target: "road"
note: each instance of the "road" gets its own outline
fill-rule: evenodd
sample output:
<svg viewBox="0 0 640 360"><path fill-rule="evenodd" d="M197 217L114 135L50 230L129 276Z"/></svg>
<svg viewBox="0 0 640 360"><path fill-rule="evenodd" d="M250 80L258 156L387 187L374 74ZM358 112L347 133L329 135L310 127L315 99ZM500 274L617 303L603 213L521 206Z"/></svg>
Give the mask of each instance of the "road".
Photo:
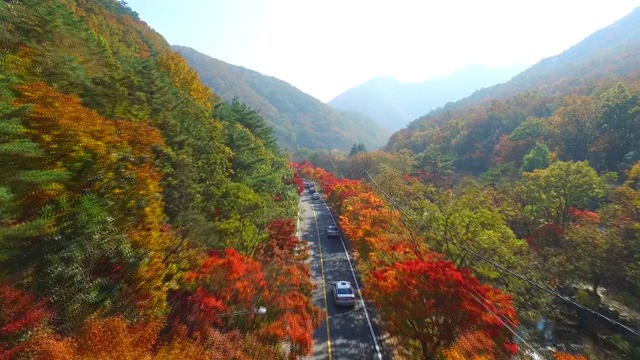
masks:
<svg viewBox="0 0 640 360"><path fill-rule="evenodd" d="M331 360L384 359L389 358L383 351L377 329L373 321L371 312L366 308L359 293L357 295L358 302L354 308L336 307L333 301L333 294L331 290L331 284L336 281L346 280L350 282L357 291L361 281L355 279L356 274L352 266L351 259L347 252L343 237L328 238L326 234L326 227L335 223L333 218L323 199L317 200L311 200L310 194L305 190L301 197L300 208L300 221L298 227L298 234L301 240L308 242L310 251L310 261L311 271L316 288L313 293L313 303L326 312L321 325L314 333L314 353L307 359L314 360L327 359Z"/></svg>

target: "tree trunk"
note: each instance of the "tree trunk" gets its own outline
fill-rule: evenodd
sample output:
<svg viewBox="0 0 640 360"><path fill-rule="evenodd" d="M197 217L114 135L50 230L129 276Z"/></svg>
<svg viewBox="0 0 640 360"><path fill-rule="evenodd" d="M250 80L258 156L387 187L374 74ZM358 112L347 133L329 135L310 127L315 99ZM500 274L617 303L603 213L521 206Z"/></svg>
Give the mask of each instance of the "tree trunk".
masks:
<svg viewBox="0 0 640 360"><path fill-rule="evenodd" d="M429 344L423 341L421 341L421 345L423 357L424 360L435 360L435 354L433 350L429 345Z"/></svg>

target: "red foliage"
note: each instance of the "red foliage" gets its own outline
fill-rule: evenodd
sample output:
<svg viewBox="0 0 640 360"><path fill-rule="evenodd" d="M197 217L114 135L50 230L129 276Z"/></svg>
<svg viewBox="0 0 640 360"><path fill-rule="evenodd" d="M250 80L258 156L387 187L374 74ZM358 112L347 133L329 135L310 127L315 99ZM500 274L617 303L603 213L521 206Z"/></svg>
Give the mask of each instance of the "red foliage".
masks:
<svg viewBox="0 0 640 360"><path fill-rule="evenodd" d="M312 337L314 328L318 326L320 319L319 309L313 306L311 298L312 284L308 265L304 263L283 264L278 261L266 264L265 275L269 281L269 292L261 298L268 310L268 314L272 321L263 325L262 329L257 332L259 336L265 338L270 342L276 342L289 341L293 355L305 356L310 355L313 348Z"/></svg>
<svg viewBox="0 0 640 360"><path fill-rule="evenodd" d="M530 150L532 146L532 142L536 139L526 141L522 140L514 141L510 140L508 135L500 135L500 139L493 151L493 156L490 162L495 165L511 162L521 163L523 158Z"/></svg>
<svg viewBox="0 0 640 360"><path fill-rule="evenodd" d="M370 281L365 293L383 312L387 330L392 335L415 340L421 344L424 358L430 358L455 342L460 330L479 332L492 339L496 346L512 353L518 349L511 339L511 335L501 322L493 314L499 315L514 326L518 323L512 301L512 296L490 286L481 284L468 269L457 270L453 263L433 255L428 261L412 260L395 263L372 272L375 281Z"/></svg>
<svg viewBox="0 0 640 360"><path fill-rule="evenodd" d="M259 247L257 253L257 257L263 262L275 260L287 261L295 257L295 252L302 244L295 234L296 226L293 221L293 219L274 219L267 225L268 241Z"/></svg>
<svg viewBox="0 0 640 360"><path fill-rule="evenodd" d="M294 171L292 182L295 185L299 195L304 191L304 183L303 179L299 176L298 171ZM290 167L295 170L297 166L296 165L295 163L290 163Z"/></svg>
<svg viewBox="0 0 640 360"><path fill-rule="evenodd" d="M545 224L539 227L525 238L531 248L539 252L549 247L555 247L559 246L565 233L565 229L561 226L555 223L551 223L549 224Z"/></svg>
<svg viewBox="0 0 640 360"><path fill-rule="evenodd" d="M170 293L169 298L171 309L168 321L172 329L177 329L184 325L188 330L190 336L206 336L208 329L213 326L221 326L223 322L220 316L229 313L253 309L259 297L267 293L267 284L263 276L261 264L255 260L239 253L233 249L229 248L223 253L211 251L198 272L190 275L188 279L194 282L196 289L191 291L185 290Z"/></svg>
<svg viewBox="0 0 640 360"><path fill-rule="evenodd" d="M10 359L24 349L27 344L22 341L24 335L43 325L46 319L51 315L50 311L46 308L46 301L36 301L33 296L25 292L6 285L0 284L0 359Z"/></svg>
<svg viewBox="0 0 640 360"><path fill-rule="evenodd" d="M586 222L594 224L600 224L601 221L599 216L596 212L588 210L582 210L572 207L571 206L570 211L570 212L576 221L582 222Z"/></svg>

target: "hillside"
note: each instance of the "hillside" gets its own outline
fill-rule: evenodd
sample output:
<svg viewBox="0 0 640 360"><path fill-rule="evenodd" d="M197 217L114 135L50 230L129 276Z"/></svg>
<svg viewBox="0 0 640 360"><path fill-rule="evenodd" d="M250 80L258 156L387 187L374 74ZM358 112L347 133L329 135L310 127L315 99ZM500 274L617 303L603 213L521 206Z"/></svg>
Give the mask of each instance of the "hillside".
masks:
<svg viewBox="0 0 640 360"><path fill-rule="evenodd" d="M327 103L335 108L362 112L384 126L396 130L405 126L411 121L449 102L455 101L471 94L479 89L507 81L524 69L524 66L515 66L494 69L476 65L465 67L446 76L428 79L421 82L402 82L390 77L380 77L372 79L337 96Z"/></svg>
<svg viewBox="0 0 640 360"><path fill-rule="evenodd" d="M492 99L505 99L527 90L535 90L545 95L557 95L572 91L589 92L593 90L595 83L604 78L617 79L623 79L635 76L640 72L640 28L636 25L640 23L640 7L625 17L587 37L582 41L558 55L546 58L516 76L510 81L477 91L470 96L454 104L450 104L449 109L464 106L485 103Z"/></svg>
<svg viewBox="0 0 640 360"><path fill-rule="evenodd" d="M433 111L413 122L392 136L385 149L392 151L408 149L417 154L427 152L456 158L455 167L462 172L479 174L511 161L517 167L522 165L523 157L538 142L543 142L563 160L586 160L599 171L616 171L621 177L640 156L640 150L637 146L638 130L637 111L638 87L640 80L640 8L636 8L631 14L600 30L561 54L544 60L505 83L477 91L471 96Z"/></svg>
<svg viewBox="0 0 640 360"><path fill-rule="evenodd" d="M121 1L24 0L0 2L0 245L0 359L116 359L125 355L132 359L219 359L219 353L229 358L287 359L280 345L286 340L293 357L309 355L318 312L311 302L312 287L308 266L296 259L306 254L294 232L301 182L278 147L271 128L258 113L239 102L225 103L198 79L198 75L166 41ZM258 322L251 323L249 314L258 302L270 312ZM237 312L246 316L221 319Z"/></svg>
<svg viewBox="0 0 640 360"><path fill-rule="evenodd" d="M356 143L363 142L368 149L379 149L388 139L392 131L382 127L372 120L362 116L354 117L341 113L283 81L245 68L229 64L206 55L188 47L173 46L198 73L204 84L208 86L225 100L229 101L236 97L250 107L259 110L264 119L272 126L282 148L292 152L302 147L313 150L326 149L336 149L347 151Z"/></svg>

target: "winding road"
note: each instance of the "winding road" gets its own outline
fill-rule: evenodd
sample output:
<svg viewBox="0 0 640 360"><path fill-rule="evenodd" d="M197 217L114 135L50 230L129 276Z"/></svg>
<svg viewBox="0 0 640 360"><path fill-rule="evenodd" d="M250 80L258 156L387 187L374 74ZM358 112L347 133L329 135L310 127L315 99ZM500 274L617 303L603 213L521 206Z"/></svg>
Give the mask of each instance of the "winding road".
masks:
<svg viewBox="0 0 640 360"><path fill-rule="evenodd" d="M386 359L391 358L382 349L379 333L372 314L365 305L359 291L360 282L353 266L352 260L342 237L327 238L326 227L336 223L323 198L313 201L307 189L301 196L298 235L301 240L308 242L310 251L310 263L311 271L316 288L313 293L313 303L325 312L321 325L314 333L314 348L313 355L307 359L314 360L327 359L331 360ZM342 280L349 281L357 292L357 303L355 307L336 307L333 301L333 294L331 288L331 283Z"/></svg>

